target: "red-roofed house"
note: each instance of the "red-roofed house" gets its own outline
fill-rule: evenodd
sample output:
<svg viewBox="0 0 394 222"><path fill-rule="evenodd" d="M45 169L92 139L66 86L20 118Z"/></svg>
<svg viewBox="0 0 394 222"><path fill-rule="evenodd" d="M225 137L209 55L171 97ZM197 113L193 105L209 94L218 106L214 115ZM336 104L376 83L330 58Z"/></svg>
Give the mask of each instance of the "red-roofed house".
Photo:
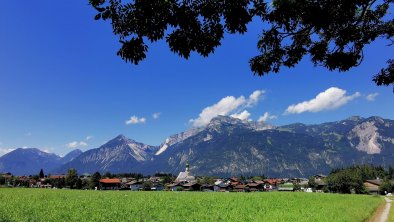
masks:
<svg viewBox="0 0 394 222"><path fill-rule="evenodd" d="M111 179L105 178L107 179L101 179L99 182L100 191L101 190L119 190L121 186L121 180L116 178Z"/></svg>
<svg viewBox="0 0 394 222"><path fill-rule="evenodd" d="M49 178L52 179L61 179L66 177L66 175L50 175Z"/></svg>

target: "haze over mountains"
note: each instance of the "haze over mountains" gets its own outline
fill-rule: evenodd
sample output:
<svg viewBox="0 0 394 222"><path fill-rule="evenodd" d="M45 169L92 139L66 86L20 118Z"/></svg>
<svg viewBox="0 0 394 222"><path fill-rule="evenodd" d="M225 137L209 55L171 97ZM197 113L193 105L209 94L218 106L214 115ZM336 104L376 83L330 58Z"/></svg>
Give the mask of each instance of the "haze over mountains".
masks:
<svg viewBox="0 0 394 222"><path fill-rule="evenodd" d="M190 164L192 172L197 175L227 176L238 175L259 175L289 177L306 177L318 173L328 173L331 169L348 165L369 163L382 166L394 165L394 121L377 117L362 118L358 117L353 117L340 121L310 125L298 123L277 127L264 124L260 122L249 122L225 116L218 116L210 121L208 125L202 128L192 129L172 136L167 139L159 146L152 146L137 142L124 136L120 135L98 148L89 150L83 153L76 151L62 158L54 154L50 154L34 149L18 149L0 157L0 172L8 171L16 175L29 174L36 174L42 167L46 172L57 173L64 173L70 168L75 168L80 173L92 173L96 171L116 173L125 172L139 172L145 174L153 174L157 172L166 172L176 174L183 169L186 163Z"/></svg>

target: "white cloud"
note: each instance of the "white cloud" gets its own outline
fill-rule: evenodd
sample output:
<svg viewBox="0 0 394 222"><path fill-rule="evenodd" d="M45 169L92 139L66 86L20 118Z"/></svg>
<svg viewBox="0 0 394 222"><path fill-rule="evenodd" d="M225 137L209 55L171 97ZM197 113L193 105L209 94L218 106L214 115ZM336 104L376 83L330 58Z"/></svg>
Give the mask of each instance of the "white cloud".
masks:
<svg viewBox="0 0 394 222"><path fill-rule="evenodd" d="M126 126L127 125L134 124L144 123L146 122L146 118L142 117L140 118L136 116L131 116L130 119L125 121Z"/></svg>
<svg viewBox="0 0 394 222"><path fill-rule="evenodd" d="M285 114L292 114L296 113L297 114L305 112L317 112L327 110L333 110L338 108L346 104L352 100L360 96L361 94L357 92L352 95L346 95L346 91L342 89L336 87L332 87L320 93L313 99L296 104L291 105L286 109Z"/></svg>
<svg viewBox="0 0 394 222"><path fill-rule="evenodd" d="M261 99L265 92L264 90L257 90L255 91L250 95L248 100L247 102L247 106L250 107L251 107L257 104L260 99Z"/></svg>
<svg viewBox="0 0 394 222"><path fill-rule="evenodd" d="M366 97L367 100L370 101L374 101L375 99L379 94L380 93L370 93L372 94L368 94Z"/></svg>
<svg viewBox="0 0 394 222"><path fill-rule="evenodd" d="M158 119L160 117L161 113L159 112L155 113L152 114L153 119Z"/></svg>
<svg viewBox="0 0 394 222"><path fill-rule="evenodd" d="M94 136L86 136L85 140L88 141L94 138Z"/></svg>
<svg viewBox="0 0 394 222"><path fill-rule="evenodd" d="M67 144L66 143L66 147L70 148L85 147L89 145L87 143L83 141L78 141L80 142L76 141L73 141L71 142Z"/></svg>
<svg viewBox="0 0 394 222"><path fill-rule="evenodd" d="M243 96L238 97L240 98L236 98L232 96L228 96L224 98L223 98L217 103L211 106L204 108L197 119L192 119L191 121L195 127L200 127L205 125L208 124L211 119L219 115L227 115L246 103L245 97Z"/></svg>
<svg viewBox="0 0 394 222"><path fill-rule="evenodd" d="M246 99L243 95L237 98L233 96L228 96L223 98L215 104L207 107L203 109L198 118L190 120L194 127L200 127L204 126L210 122L214 117L221 115L225 116L227 115L236 116L236 118L243 118L247 119L251 114L246 110L241 113L236 113L243 108L255 106L261 98L265 92L264 90L256 90Z"/></svg>
<svg viewBox="0 0 394 222"><path fill-rule="evenodd" d="M6 148L0 148L0 156L2 156L6 154L15 150L16 149Z"/></svg>
<svg viewBox="0 0 394 222"><path fill-rule="evenodd" d="M265 112L262 116L259 117L258 122L266 122L268 120L275 119L278 117L274 115L270 115L269 112Z"/></svg>
<svg viewBox="0 0 394 222"><path fill-rule="evenodd" d="M244 111L240 113L232 114L231 117L236 118L242 120L248 120L251 114L246 110L244 110Z"/></svg>

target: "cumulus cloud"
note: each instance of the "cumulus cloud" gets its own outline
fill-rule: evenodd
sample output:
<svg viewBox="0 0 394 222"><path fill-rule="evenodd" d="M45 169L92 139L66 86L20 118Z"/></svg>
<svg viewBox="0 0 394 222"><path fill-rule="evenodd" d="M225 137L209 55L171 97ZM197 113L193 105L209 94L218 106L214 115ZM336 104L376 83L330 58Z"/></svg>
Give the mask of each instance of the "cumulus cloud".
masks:
<svg viewBox="0 0 394 222"><path fill-rule="evenodd" d="M159 112L155 113L152 114L153 119L158 119L160 117L161 113Z"/></svg>
<svg viewBox="0 0 394 222"><path fill-rule="evenodd" d="M346 104L352 100L362 95L358 92L348 96L346 90L341 89L336 87L332 87L320 93L313 99L296 104L291 105L286 109L285 114L299 114L305 112L316 112L328 110L333 110L338 108Z"/></svg>
<svg viewBox="0 0 394 222"><path fill-rule="evenodd" d="M232 114L231 117L236 118L242 120L248 120L251 114L246 110L242 111L244 112Z"/></svg>
<svg viewBox="0 0 394 222"><path fill-rule="evenodd" d="M233 96L228 96L223 98L215 104L207 107L203 109L198 118L190 120L194 127L200 127L204 126L210 122L214 117L221 115L225 116L230 115L233 117L241 119L242 118L246 119L249 118L250 114L248 111L244 110L243 112L239 113L237 112L240 110L247 107L251 107L256 105L263 95L265 91L263 90L255 90L247 99L243 96L240 96L237 98Z"/></svg>
<svg viewBox="0 0 394 222"><path fill-rule="evenodd" d="M141 124L146 122L146 118L142 117L140 118L136 116L131 116L130 119L125 121L126 126L127 125L134 124Z"/></svg>
<svg viewBox="0 0 394 222"><path fill-rule="evenodd" d="M247 102L247 106L250 107L251 107L257 104L264 94L266 92L263 90L257 90L255 91L250 95L248 100Z"/></svg>
<svg viewBox="0 0 394 222"><path fill-rule="evenodd" d="M240 96L239 98L236 98L232 96L228 96L224 98L223 98L217 103L211 106L204 108L197 119L192 119L191 121L195 127L200 127L205 125L208 124L211 119L219 115L227 115L237 109L242 105L246 103L244 102L246 101L244 96Z"/></svg>
<svg viewBox="0 0 394 222"><path fill-rule="evenodd" d="M15 150L16 149L6 148L0 148L0 156L2 156L6 154Z"/></svg>
<svg viewBox="0 0 394 222"><path fill-rule="evenodd" d="M374 101L375 99L379 94L380 93L370 93L372 94L368 94L366 97L367 100L370 101Z"/></svg>
<svg viewBox="0 0 394 222"><path fill-rule="evenodd" d="M71 142L67 144L66 143L66 147L70 148L85 147L89 145L85 142L83 141L82 141L73 141Z"/></svg>
<svg viewBox="0 0 394 222"><path fill-rule="evenodd" d="M86 136L85 140L88 141L94 138L94 136Z"/></svg>
<svg viewBox="0 0 394 222"><path fill-rule="evenodd" d="M265 112L262 116L259 117L258 122L267 122L265 121L275 119L278 117L274 115L270 115L269 112Z"/></svg>

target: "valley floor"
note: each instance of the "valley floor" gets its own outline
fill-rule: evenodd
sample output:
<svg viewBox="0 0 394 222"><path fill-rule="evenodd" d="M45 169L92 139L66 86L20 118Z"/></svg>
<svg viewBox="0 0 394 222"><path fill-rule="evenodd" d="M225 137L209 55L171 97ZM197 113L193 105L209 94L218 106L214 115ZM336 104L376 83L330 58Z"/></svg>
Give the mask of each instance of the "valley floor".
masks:
<svg viewBox="0 0 394 222"><path fill-rule="evenodd" d="M380 197L367 195L345 195L335 194L290 192L286 193L274 192L244 193L179 192L143 192L121 191L100 191L66 190L2 188L0 192L0 221L328 221L337 221L358 222L367 220L384 200Z"/></svg>

